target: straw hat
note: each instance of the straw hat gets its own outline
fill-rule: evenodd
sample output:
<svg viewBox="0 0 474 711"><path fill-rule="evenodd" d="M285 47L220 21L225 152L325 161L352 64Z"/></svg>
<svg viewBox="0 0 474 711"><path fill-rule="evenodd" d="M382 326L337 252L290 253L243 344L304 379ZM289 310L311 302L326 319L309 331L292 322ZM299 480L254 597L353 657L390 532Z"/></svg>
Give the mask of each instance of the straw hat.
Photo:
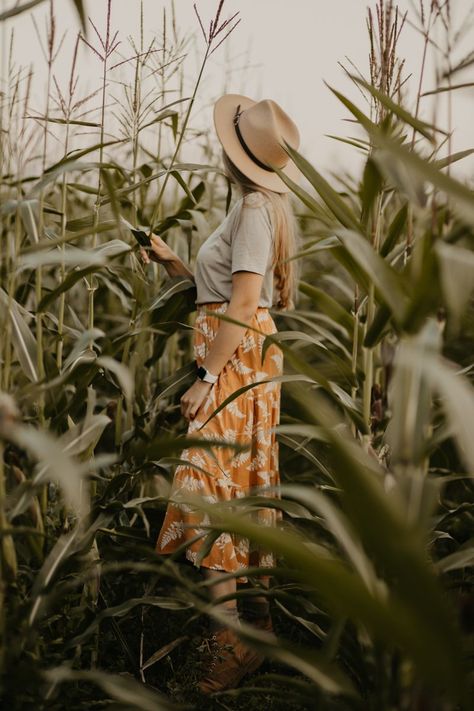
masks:
<svg viewBox="0 0 474 711"><path fill-rule="evenodd" d="M284 149L283 138L293 148L298 150L300 141L299 130L293 121L275 101L265 99L258 102L240 94L225 94L218 99L214 106L214 122L218 138L228 156L241 172L257 184L280 193L289 192L290 189L270 166L275 166L282 170L289 178L296 182L300 176L299 170Z"/></svg>

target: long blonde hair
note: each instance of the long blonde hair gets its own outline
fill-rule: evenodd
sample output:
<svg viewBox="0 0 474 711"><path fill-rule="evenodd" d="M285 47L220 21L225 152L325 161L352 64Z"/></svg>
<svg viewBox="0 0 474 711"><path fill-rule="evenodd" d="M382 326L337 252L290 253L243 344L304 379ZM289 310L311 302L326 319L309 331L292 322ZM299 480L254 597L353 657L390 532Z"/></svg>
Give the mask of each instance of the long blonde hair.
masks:
<svg viewBox="0 0 474 711"><path fill-rule="evenodd" d="M249 193L259 191L268 197L273 208L272 217L274 236L273 266L276 286L279 292L279 297L276 306L278 310L293 310L297 301L297 286L300 274L300 261L291 258L296 254L299 247L299 236L297 224L290 201L289 193L279 193L256 184L239 170L231 160L223 148L222 151L223 164L228 178L239 187L244 197Z"/></svg>

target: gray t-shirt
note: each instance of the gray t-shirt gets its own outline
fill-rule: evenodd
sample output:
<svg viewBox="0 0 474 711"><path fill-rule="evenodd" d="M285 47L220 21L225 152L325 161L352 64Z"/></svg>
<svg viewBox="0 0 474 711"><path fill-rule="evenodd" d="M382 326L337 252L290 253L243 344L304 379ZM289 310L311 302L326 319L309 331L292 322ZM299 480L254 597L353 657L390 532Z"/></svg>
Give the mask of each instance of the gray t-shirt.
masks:
<svg viewBox="0 0 474 711"><path fill-rule="evenodd" d="M258 306L272 307L273 303L273 245L272 206L268 198L262 192L252 192L239 199L223 221L217 228L201 245L196 256L194 276L197 290L196 304L217 301L230 301L232 290L232 273L242 270L258 273L264 277Z"/></svg>

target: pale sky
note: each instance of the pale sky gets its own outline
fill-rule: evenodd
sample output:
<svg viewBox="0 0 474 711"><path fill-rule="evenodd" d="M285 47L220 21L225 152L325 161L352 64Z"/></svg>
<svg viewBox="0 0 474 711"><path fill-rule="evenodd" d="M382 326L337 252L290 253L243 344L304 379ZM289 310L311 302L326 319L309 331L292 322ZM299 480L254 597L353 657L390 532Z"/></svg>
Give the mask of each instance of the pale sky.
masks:
<svg viewBox="0 0 474 711"><path fill-rule="evenodd" d="M325 85L324 81L348 96L363 110L367 109L364 100L338 63L349 67L349 58L368 79L368 59L369 45L366 24L367 6L375 7L375 1L359 0L225 0L222 18L226 18L240 10L241 21L226 47L222 46L215 52L208 66L201 94L202 105L196 105L194 124L207 126L212 130L212 101L224 92L242 93L256 99L273 98L290 114L299 127L302 138L300 150L322 172L336 171L341 167L357 171L361 165L360 153L356 149L329 138L324 134L354 135L353 126L346 121L350 114ZM14 26L16 36L15 59L20 64L34 63L36 76L35 83L39 107L44 98L45 69L29 13L4 24L2 42L3 54L10 29ZM472 87L453 92L454 151L474 147L474 91ZM406 58L407 73L413 73L408 85L408 108L413 109L413 97L418 80L422 53L422 38L411 26L405 26L399 46L399 53ZM112 26L118 30L125 51L128 35L138 36L140 0L112 0ZM78 25L69 0L56 0L58 31L68 30L64 51L55 69L58 76L65 79L71 51ZM161 32L162 6L170 7L169 0L144 0L146 34L149 39ZM83 48L80 62L82 83L92 88L99 86L99 62ZM192 0L175 0L179 28L199 31ZM197 58L203 50L204 39L197 33L195 45L190 46L186 76L191 89L197 72ZM105 25L106 0L86 0L87 11L101 31ZM472 0L453 0L453 23L456 30L466 19ZM456 41L454 57L458 59L472 49L474 30L472 26L464 38ZM198 7L207 25L217 4L217 0L197 0ZM453 172L472 179L474 175L474 157L456 165ZM424 90L435 87L434 54L430 51ZM447 128L446 94L439 100L437 123ZM431 98L422 98L421 118L433 121ZM474 82L474 66L456 77L455 83ZM411 8L410 17L415 23L414 0L399 0L400 11ZM39 23L43 23L48 6L46 2L33 11ZM235 71L225 85L226 57L230 57ZM239 70L246 61L246 52L252 67L243 73ZM14 0L0 0L0 7L10 7ZM436 37L441 43L442 37L438 30Z"/></svg>

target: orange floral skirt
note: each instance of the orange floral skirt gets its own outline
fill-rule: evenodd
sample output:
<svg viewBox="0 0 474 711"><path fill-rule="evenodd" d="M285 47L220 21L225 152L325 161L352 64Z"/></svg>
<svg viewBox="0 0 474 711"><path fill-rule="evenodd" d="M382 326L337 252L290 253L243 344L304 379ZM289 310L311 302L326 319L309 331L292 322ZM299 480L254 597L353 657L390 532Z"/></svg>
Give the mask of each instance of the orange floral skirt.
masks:
<svg viewBox="0 0 474 711"><path fill-rule="evenodd" d="M205 502L215 503L243 497L249 494L279 498L278 443L274 428L279 423L281 382L263 383L248 389L230 402L202 427L205 421L220 404L234 392L246 385L280 375L283 371L283 352L274 342L268 347L262 363L262 346L266 335L278 332L267 307L258 307L249 325L263 333L247 329L241 341L188 426L187 434L193 437L224 440L228 442L248 443L249 447L237 453L232 448L224 447L204 448L193 446L183 450L179 459L187 461L176 467L164 520L156 544L157 554L169 554L188 541L185 551L186 558L198 566L230 572L251 566L270 567L275 564L273 553L237 534L222 532L198 562L198 554L210 529L203 526L210 523L208 515L196 507L178 500L181 494L203 495ZM198 306L194 327L193 351L195 359L199 365L203 362L222 321L218 317L204 312L225 313L229 302L212 302ZM259 525L274 526L282 517L281 509L261 507L254 514ZM247 576L242 573L235 582L247 583ZM278 487L271 491L264 491L267 486Z"/></svg>

